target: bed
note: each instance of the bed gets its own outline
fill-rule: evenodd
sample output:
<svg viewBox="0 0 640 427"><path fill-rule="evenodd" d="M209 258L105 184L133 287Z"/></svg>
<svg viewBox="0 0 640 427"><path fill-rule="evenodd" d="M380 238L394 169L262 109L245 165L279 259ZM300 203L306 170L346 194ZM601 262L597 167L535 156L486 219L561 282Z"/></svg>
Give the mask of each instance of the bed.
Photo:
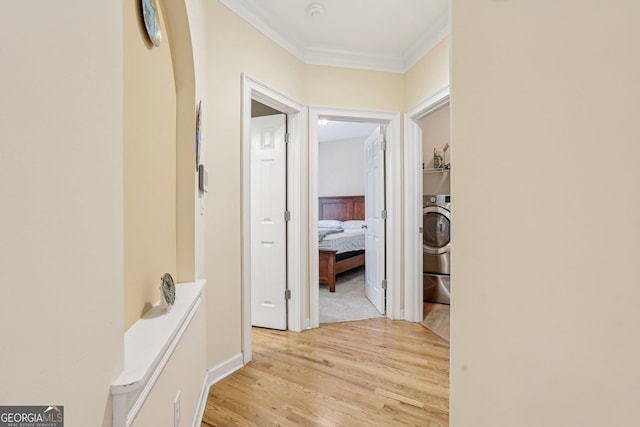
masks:
<svg viewBox="0 0 640 427"><path fill-rule="evenodd" d="M329 284L329 292L335 292L336 275L361 266L365 265L364 238L365 231L361 226L365 216L364 196L342 196L338 197L320 197L318 217L320 221L318 225L326 225L332 221L338 221L344 224L344 231L331 233L319 241L319 284Z"/></svg>

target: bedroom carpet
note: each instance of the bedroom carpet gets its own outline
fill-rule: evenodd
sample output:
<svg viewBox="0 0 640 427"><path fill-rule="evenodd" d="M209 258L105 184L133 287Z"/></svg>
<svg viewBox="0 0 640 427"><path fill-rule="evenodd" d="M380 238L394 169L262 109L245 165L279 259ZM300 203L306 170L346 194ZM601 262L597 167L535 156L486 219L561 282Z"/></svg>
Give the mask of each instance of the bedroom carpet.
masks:
<svg viewBox="0 0 640 427"><path fill-rule="evenodd" d="M336 279L336 289L335 293L330 293L327 285L320 285L319 310L319 319L320 323L329 323L358 320L380 317L383 317L365 296L364 273L364 266L352 270L338 275Z"/></svg>

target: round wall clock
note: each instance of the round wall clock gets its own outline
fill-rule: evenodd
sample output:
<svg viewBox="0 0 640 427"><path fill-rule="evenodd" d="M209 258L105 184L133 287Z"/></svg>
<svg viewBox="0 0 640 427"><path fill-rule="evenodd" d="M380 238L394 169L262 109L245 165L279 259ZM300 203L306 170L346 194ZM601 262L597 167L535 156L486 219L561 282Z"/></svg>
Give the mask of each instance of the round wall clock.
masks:
<svg viewBox="0 0 640 427"><path fill-rule="evenodd" d="M169 273L165 273L162 278L161 290L162 294L163 300L170 308L175 302L175 285L172 277Z"/></svg>
<svg viewBox="0 0 640 427"><path fill-rule="evenodd" d="M146 31L150 39L154 46L159 46L162 38L159 19L158 9L156 5L156 0L141 0L142 8L142 12Z"/></svg>

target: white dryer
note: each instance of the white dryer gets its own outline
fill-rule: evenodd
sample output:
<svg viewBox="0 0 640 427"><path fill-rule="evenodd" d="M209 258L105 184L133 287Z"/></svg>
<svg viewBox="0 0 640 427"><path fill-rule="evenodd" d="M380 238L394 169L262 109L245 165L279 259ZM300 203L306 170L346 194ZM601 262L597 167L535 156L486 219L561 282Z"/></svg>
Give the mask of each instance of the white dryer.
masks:
<svg viewBox="0 0 640 427"><path fill-rule="evenodd" d="M424 301L450 304L450 270L451 248L451 195L444 194L442 195L430 195L424 196L423 205L423 297Z"/></svg>

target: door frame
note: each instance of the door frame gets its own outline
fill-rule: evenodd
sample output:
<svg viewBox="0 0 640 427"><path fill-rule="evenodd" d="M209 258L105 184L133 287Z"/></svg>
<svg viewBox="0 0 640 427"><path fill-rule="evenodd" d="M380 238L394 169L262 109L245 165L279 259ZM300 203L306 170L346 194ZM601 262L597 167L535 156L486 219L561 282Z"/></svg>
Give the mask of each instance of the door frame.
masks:
<svg viewBox="0 0 640 427"><path fill-rule="evenodd" d="M414 322L419 322L423 320L423 310L422 263L422 235L419 230L422 225L422 202L423 178L421 162L423 157L422 142L422 131L419 121L427 115L449 103L450 93L450 87L446 86L407 111L404 115L404 182L405 186L404 213L404 249L405 259L404 268L405 290L405 319Z"/></svg>
<svg viewBox="0 0 640 427"><path fill-rule="evenodd" d="M309 224L308 247L309 255L309 328L319 328L318 243L317 239L318 233L318 123L319 118L331 120L345 120L349 121L379 123L387 126L387 146L385 162L386 174L385 184L387 217L386 252L387 291L386 312L389 319L403 319L403 313L401 307L401 229L402 215L401 194L402 190L401 161L401 114L396 112L387 112L343 109L317 106L310 106L309 111Z"/></svg>
<svg viewBox="0 0 640 427"><path fill-rule="evenodd" d="M287 304L287 329L298 332L302 330L305 312L303 303L306 299L306 289L307 269L306 259L307 221L305 173L305 165L303 161L306 157L306 131L307 117L304 105L242 73L241 141L242 175L242 343L243 364L248 363L252 358L251 331L251 176L251 101L255 100L287 115L287 131L289 135L287 150L287 208L291 213L291 220L287 222L287 287L291 292L292 297Z"/></svg>

